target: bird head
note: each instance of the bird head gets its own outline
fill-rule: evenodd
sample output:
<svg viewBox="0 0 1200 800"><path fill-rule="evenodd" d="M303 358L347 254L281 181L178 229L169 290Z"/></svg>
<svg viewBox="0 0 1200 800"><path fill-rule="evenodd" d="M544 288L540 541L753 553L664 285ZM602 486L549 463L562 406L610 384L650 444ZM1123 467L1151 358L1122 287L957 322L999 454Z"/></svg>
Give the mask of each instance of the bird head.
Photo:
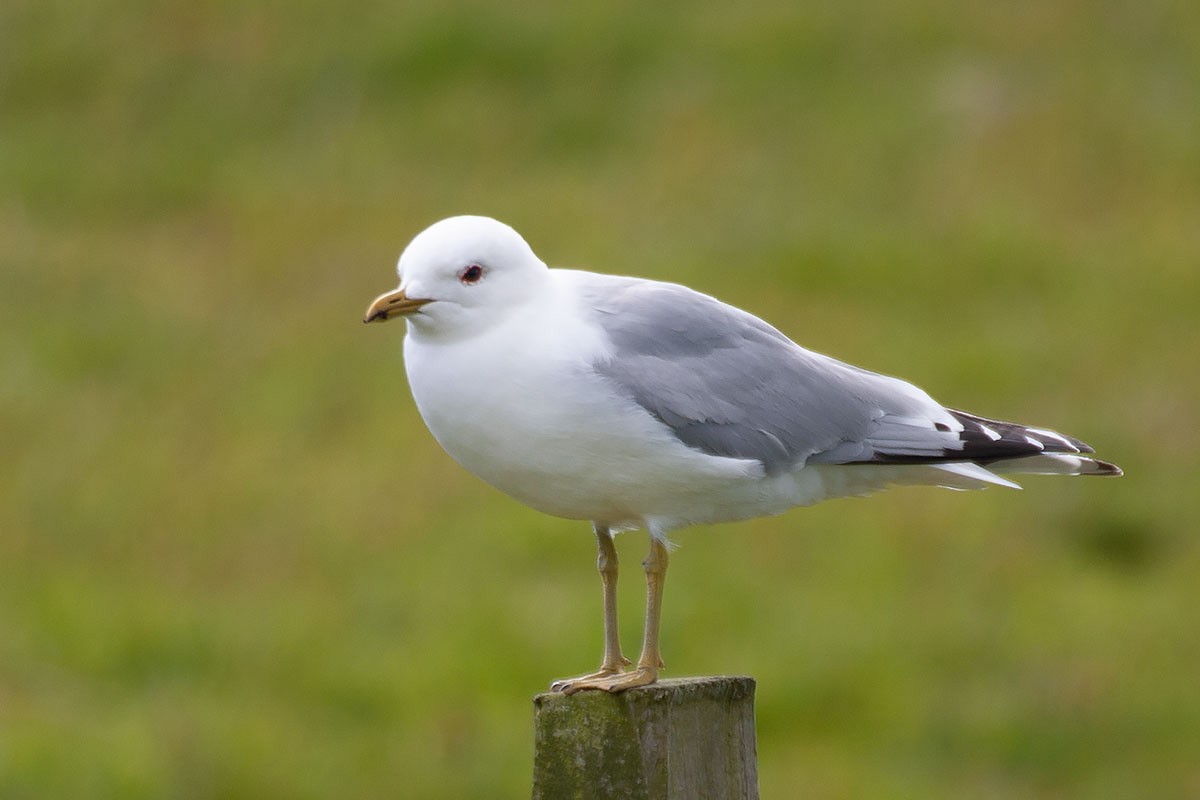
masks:
<svg viewBox="0 0 1200 800"><path fill-rule="evenodd" d="M547 267L514 229L494 219L478 216L457 216L439 221L417 235L402 253L397 268L400 280L399 288L376 298L367 309L363 322L382 322L397 316L406 317L413 329L426 333L479 329L506 317L534 295L546 280Z"/></svg>

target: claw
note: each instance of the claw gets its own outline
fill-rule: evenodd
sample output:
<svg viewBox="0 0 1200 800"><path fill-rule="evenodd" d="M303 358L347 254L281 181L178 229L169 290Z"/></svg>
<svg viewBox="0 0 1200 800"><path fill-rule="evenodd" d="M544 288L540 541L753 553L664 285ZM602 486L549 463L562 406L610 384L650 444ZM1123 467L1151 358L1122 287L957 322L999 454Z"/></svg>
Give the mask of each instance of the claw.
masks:
<svg viewBox="0 0 1200 800"><path fill-rule="evenodd" d="M553 692L563 692L569 694L573 692L567 690L573 686L585 682L592 682L602 680L613 676L622 674L621 668L611 668L603 667L595 672L574 678L556 680L551 684L550 689ZM630 665L629 659L621 659L626 665Z"/></svg>
<svg viewBox="0 0 1200 800"><path fill-rule="evenodd" d="M605 675L597 674L576 679L555 682L553 689L569 696L581 690L599 690L616 693L637 687L651 684L657 681L657 669L650 667L639 667L632 671L622 673Z"/></svg>

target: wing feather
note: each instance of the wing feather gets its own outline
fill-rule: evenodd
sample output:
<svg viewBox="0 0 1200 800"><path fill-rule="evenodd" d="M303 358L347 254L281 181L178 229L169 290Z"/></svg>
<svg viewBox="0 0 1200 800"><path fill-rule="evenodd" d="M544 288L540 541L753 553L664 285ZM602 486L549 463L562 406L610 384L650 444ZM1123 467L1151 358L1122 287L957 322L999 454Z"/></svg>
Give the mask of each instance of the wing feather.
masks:
<svg viewBox="0 0 1200 800"><path fill-rule="evenodd" d="M580 295L610 341L612 355L593 364L596 371L670 429L685 444L711 455L756 460L771 474L811 464L856 464L931 465L970 479L1013 486L982 467L1000 464L1006 472L1047 471L1081 474L1120 474L1114 465L1076 455L1094 452L1086 443L1053 431L990 419L943 407L918 387L896 378L874 373L800 347L762 319L680 285L591 274Z"/></svg>

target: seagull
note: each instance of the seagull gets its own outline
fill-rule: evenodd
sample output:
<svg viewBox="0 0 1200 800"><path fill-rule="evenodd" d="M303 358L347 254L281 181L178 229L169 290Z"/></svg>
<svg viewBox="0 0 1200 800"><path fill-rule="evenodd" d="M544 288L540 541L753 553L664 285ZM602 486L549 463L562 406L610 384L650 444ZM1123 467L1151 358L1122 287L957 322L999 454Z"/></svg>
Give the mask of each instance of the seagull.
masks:
<svg viewBox="0 0 1200 800"><path fill-rule="evenodd" d="M1080 440L1053 431L985 418L942 406L917 386L804 349L761 318L675 283L548 267L512 227L485 216L456 216L437 222L413 238L398 260L399 287L371 301L363 322L407 321L402 353L413 398L432 435L453 459L484 481L532 508L560 517L591 522L598 546L597 565L603 589L604 650L598 671L553 683L551 689L569 694L585 689L616 692L656 682L660 668L659 627L670 532L683 527L771 515L831 498L865 495L893 485L932 485L962 490L996 485L1020 489L1002 474L1121 475L1119 467L1084 455L1095 451ZM651 545L644 566L647 588L642 652L635 666L622 654L617 628L615 533L645 528Z"/></svg>

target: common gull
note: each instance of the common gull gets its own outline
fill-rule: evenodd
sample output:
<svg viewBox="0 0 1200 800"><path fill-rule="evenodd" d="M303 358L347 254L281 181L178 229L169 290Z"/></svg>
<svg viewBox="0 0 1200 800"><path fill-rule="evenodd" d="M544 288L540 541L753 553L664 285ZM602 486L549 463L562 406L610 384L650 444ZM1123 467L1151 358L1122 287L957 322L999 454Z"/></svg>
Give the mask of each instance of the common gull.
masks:
<svg viewBox="0 0 1200 800"><path fill-rule="evenodd" d="M830 498L868 494L892 485L936 485L950 488L1019 487L1001 474L1121 475L1118 466L1086 456L1093 449L1077 439L1042 428L1002 422L944 407L914 385L806 350L757 317L679 284L548 267L514 229L489 217L459 216L439 221L415 237L398 259L399 287L376 298L366 311L365 323L405 318L404 363L419 413L440 445L466 469L517 500L551 515L591 521L598 544L598 568L603 586L604 652L599 670L553 683L552 688L567 693L591 688L614 692L655 682L662 665L658 639L669 532L687 525L757 518ZM649 532L646 615L642 651L636 666L622 655L617 629L615 532L637 528Z"/></svg>

